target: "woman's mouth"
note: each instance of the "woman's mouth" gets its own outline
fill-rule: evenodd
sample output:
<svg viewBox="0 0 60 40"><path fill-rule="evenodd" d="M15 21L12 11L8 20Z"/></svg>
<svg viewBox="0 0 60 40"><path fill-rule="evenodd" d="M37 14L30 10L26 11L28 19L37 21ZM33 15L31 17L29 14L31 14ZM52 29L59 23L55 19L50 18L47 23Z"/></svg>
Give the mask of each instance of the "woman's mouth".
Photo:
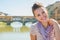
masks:
<svg viewBox="0 0 60 40"><path fill-rule="evenodd" d="M41 19L46 20L47 17L45 16Z"/></svg>

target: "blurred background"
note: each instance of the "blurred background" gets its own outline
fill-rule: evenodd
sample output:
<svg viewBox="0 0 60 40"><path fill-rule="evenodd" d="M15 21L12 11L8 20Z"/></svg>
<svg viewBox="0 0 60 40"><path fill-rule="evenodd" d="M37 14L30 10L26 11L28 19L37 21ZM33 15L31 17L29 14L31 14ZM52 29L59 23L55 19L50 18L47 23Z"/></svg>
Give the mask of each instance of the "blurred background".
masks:
<svg viewBox="0 0 60 40"><path fill-rule="evenodd" d="M50 0L0 0L0 40L30 40L30 29L31 25L37 21L34 17L32 13L32 8L31 10L32 5L36 2L41 2L47 9L49 14L49 18L52 18L58 21L59 25L60 23L60 1L58 0L52 0L54 1Z"/></svg>

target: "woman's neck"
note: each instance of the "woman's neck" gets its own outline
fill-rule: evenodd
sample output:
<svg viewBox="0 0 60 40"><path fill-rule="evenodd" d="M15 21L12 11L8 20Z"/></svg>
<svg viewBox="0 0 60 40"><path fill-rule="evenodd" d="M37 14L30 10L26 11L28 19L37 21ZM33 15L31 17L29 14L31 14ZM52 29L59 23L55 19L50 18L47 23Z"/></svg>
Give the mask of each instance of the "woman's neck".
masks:
<svg viewBox="0 0 60 40"><path fill-rule="evenodd" d="M43 27L46 28L48 27L48 22L42 22Z"/></svg>

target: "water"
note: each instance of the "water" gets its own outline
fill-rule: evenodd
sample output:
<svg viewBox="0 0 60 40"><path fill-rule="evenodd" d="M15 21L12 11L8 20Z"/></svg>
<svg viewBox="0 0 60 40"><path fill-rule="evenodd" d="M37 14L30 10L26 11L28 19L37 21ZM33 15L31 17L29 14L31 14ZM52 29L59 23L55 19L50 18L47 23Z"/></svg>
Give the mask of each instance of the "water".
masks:
<svg viewBox="0 0 60 40"><path fill-rule="evenodd" d="M30 33L28 32L23 33L19 32L2 32L4 33L0 32L0 40L30 40ZM18 28L22 25L14 23L13 26L15 28L18 30ZM30 27L31 26L30 23L28 23L25 25ZM28 24L29 24L29 25L28 26Z"/></svg>
<svg viewBox="0 0 60 40"><path fill-rule="evenodd" d="M29 32L25 33L13 32L3 32L5 33L0 33L0 40L30 40L30 33Z"/></svg>

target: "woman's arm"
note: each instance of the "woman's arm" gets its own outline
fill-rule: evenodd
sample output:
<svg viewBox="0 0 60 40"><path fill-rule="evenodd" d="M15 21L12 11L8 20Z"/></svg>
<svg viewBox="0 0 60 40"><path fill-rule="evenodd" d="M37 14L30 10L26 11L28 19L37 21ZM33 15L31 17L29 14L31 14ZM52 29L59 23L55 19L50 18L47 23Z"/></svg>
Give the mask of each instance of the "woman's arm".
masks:
<svg viewBox="0 0 60 40"><path fill-rule="evenodd" d="M36 37L37 39L36 35L34 35L30 34L30 36L31 40L37 40Z"/></svg>
<svg viewBox="0 0 60 40"><path fill-rule="evenodd" d="M36 30L34 25L31 25L30 32L30 39L32 40L36 40L36 31L35 33Z"/></svg>
<svg viewBox="0 0 60 40"><path fill-rule="evenodd" d="M54 26L55 36L56 40L60 40L60 29L58 23L55 23Z"/></svg>
<svg viewBox="0 0 60 40"><path fill-rule="evenodd" d="M49 19L51 20L49 21L51 26L52 24L54 28L55 36L56 40L60 40L60 30L59 25L57 21L53 19Z"/></svg>

